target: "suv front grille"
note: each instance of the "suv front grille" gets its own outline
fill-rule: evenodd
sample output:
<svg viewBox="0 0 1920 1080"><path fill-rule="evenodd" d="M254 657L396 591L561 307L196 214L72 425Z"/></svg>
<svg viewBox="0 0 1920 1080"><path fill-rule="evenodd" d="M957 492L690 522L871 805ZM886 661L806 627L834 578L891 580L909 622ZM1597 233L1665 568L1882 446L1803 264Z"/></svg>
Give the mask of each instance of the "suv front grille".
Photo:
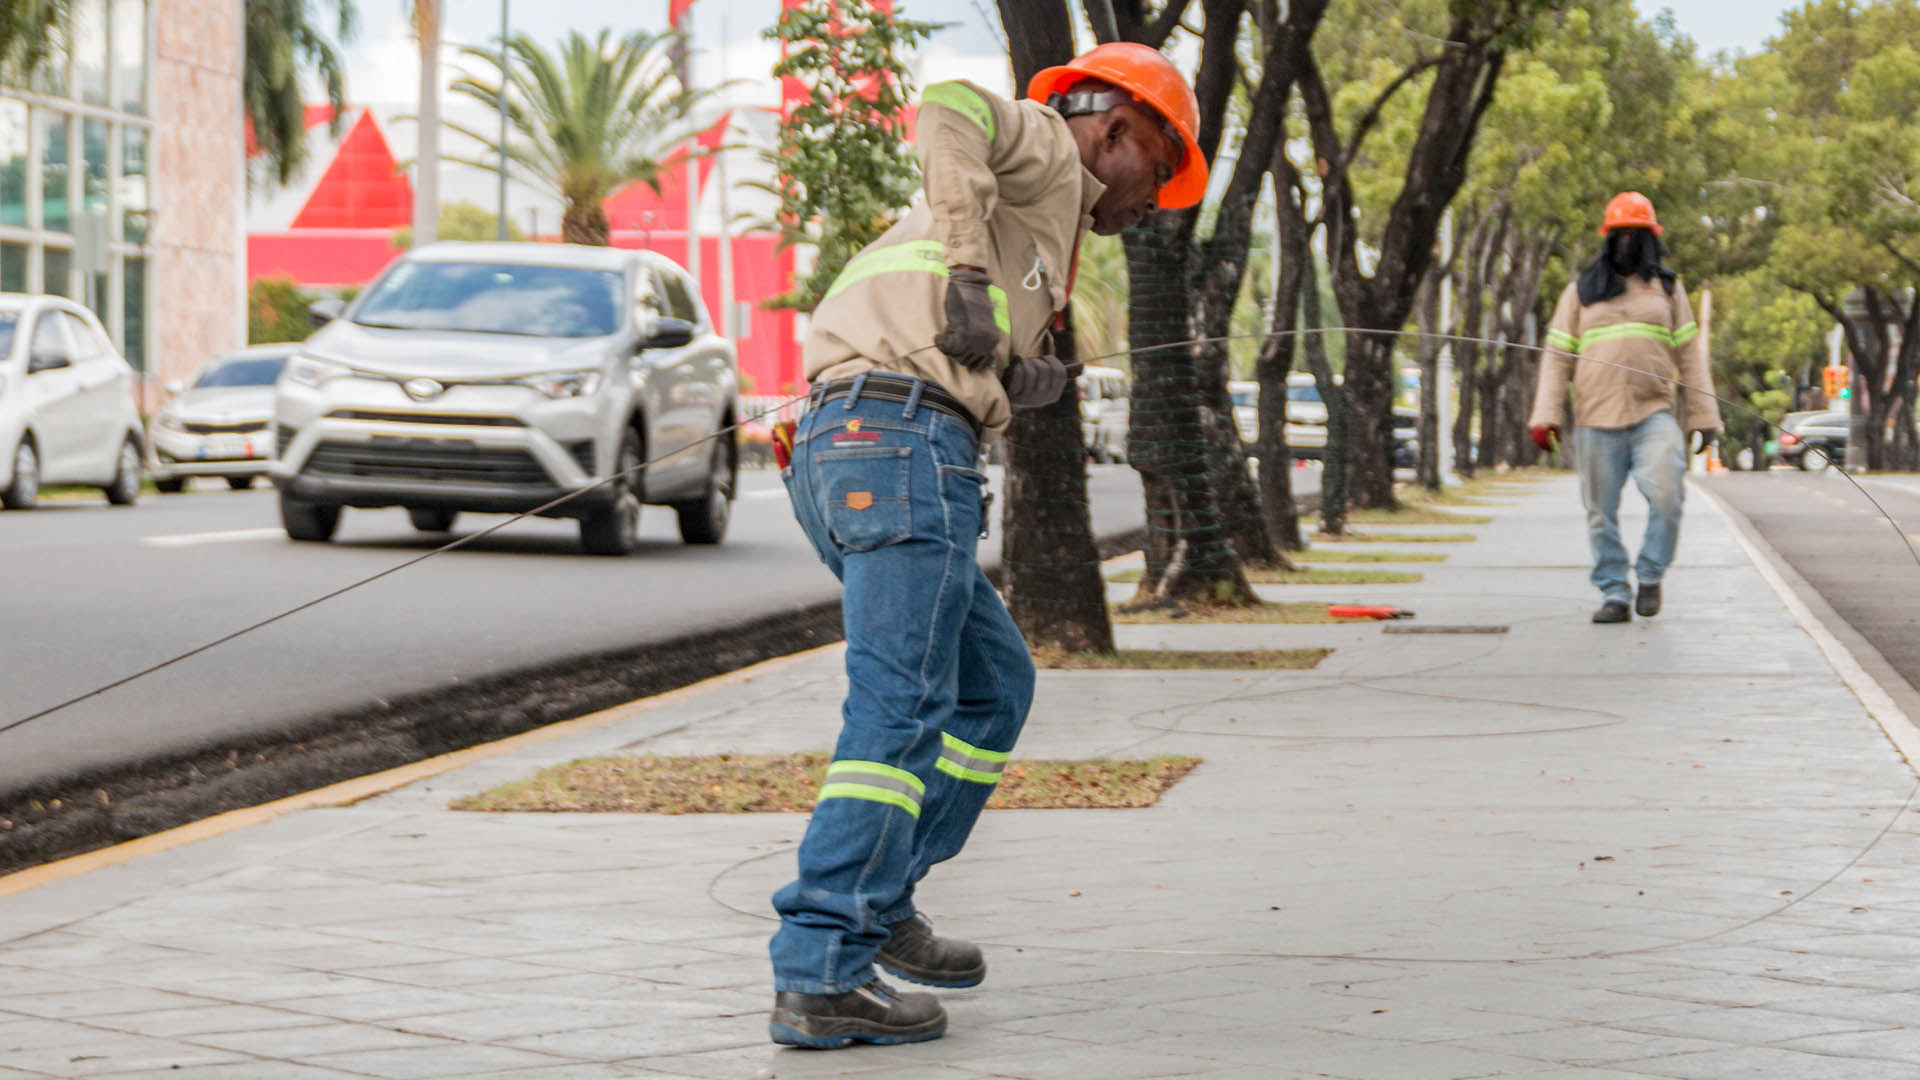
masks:
<svg viewBox="0 0 1920 1080"><path fill-rule="evenodd" d="M526 424L516 417L500 415L445 414L396 410L358 409L343 409L330 412L328 418L363 421L474 426L522 427Z"/></svg>
<svg viewBox="0 0 1920 1080"><path fill-rule="evenodd" d="M265 420L231 423L195 422L182 422L186 432L194 434L250 433L265 431L270 423Z"/></svg>
<svg viewBox="0 0 1920 1080"><path fill-rule="evenodd" d="M447 446L439 439L393 439L369 442L322 442L308 458L305 471L311 475L361 479L387 479L449 483L474 483L526 487L552 487L554 482L529 452L521 449L483 449L470 446Z"/></svg>

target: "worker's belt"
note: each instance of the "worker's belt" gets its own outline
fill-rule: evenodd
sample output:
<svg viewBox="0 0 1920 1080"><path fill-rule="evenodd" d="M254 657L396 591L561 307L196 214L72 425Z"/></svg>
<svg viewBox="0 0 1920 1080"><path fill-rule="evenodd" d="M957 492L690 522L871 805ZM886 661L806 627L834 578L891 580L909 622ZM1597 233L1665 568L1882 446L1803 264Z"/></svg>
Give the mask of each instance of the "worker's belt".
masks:
<svg viewBox="0 0 1920 1080"><path fill-rule="evenodd" d="M856 386L861 399L874 399L905 404L917 398L918 405L950 416L965 423L978 443L982 435L981 426L967 408L956 398L936 384L915 378L879 372L869 372L817 385L811 390L810 399L813 407L817 408L829 402L853 396Z"/></svg>

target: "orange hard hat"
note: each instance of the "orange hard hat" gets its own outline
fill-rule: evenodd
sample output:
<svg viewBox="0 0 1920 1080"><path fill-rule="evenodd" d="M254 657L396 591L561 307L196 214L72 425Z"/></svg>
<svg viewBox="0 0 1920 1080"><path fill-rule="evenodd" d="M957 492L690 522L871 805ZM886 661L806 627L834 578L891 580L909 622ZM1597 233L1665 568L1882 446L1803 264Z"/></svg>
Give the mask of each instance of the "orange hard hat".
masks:
<svg viewBox="0 0 1920 1080"><path fill-rule="evenodd" d="M1029 84L1028 98L1046 104L1055 93L1064 93L1074 84L1087 79L1097 79L1127 91L1139 102L1153 109L1165 120L1184 148L1184 155L1172 178L1159 192L1159 205L1170 210L1188 207L1199 202L1208 184L1208 168L1195 138L1199 124L1197 99L1185 78L1161 53L1145 45L1131 42L1114 42L1099 46L1065 64L1038 71Z"/></svg>
<svg viewBox="0 0 1920 1080"><path fill-rule="evenodd" d="M1614 196L1606 206L1603 223L1598 231L1603 235L1616 228L1633 227L1649 228L1656 236L1664 231L1657 221L1653 204L1645 195L1634 191L1625 191Z"/></svg>

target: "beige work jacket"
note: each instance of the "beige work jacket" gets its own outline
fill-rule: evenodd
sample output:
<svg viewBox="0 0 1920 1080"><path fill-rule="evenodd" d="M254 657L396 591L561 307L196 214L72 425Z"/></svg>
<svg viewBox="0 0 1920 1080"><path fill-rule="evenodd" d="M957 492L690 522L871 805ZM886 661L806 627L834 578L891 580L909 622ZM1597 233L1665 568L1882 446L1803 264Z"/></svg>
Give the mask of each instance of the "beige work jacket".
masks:
<svg viewBox="0 0 1920 1080"><path fill-rule="evenodd" d="M1012 413L998 373L1013 356L1043 353L1054 314L1067 306L1070 265L1104 186L1086 170L1065 120L1056 111L1032 101L1011 102L964 81L928 86L918 116L917 146L924 177L924 198L878 240L851 259L812 314L802 353L809 381L831 380L875 369L925 378L957 397L981 423L989 443L1006 428ZM982 266L993 280L996 312L1004 337L995 368L973 373L932 346L945 324L944 304L949 266Z"/></svg>
<svg viewBox="0 0 1920 1080"><path fill-rule="evenodd" d="M1574 423L1580 427L1627 428L1658 412L1675 410L1678 393L1680 406L1677 418L1683 431L1720 429L1722 425L1705 351L1683 286L1677 283L1671 296L1660 283L1629 275L1623 294L1589 306L1581 305L1576 283L1570 281L1559 300L1546 335L1548 348L1540 365L1530 426L1562 424L1567 383L1571 372L1574 397Z"/></svg>

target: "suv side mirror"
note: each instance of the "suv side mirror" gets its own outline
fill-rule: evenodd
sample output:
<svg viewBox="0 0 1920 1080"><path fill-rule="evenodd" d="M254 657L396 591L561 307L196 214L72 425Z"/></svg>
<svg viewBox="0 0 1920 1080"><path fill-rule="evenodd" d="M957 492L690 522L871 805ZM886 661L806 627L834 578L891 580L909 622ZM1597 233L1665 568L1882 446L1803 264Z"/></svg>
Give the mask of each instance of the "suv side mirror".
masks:
<svg viewBox="0 0 1920 1080"><path fill-rule="evenodd" d="M69 357L60 354L43 352L35 352L30 355L27 374L31 375L46 371L71 367L71 361Z"/></svg>
<svg viewBox="0 0 1920 1080"><path fill-rule="evenodd" d="M663 316L656 319L650 333L641 342L641 349L656 349L675 348L687 345L693 340L695 325L687 320Z"/></svg>
<svg viewBox="0 0 1920 1080"><path fill-rule="evenodd" d="M309 304L308 313L312 326L319 328L337 319L345 310L346 302L339 298L325 298Z"/></svg>

